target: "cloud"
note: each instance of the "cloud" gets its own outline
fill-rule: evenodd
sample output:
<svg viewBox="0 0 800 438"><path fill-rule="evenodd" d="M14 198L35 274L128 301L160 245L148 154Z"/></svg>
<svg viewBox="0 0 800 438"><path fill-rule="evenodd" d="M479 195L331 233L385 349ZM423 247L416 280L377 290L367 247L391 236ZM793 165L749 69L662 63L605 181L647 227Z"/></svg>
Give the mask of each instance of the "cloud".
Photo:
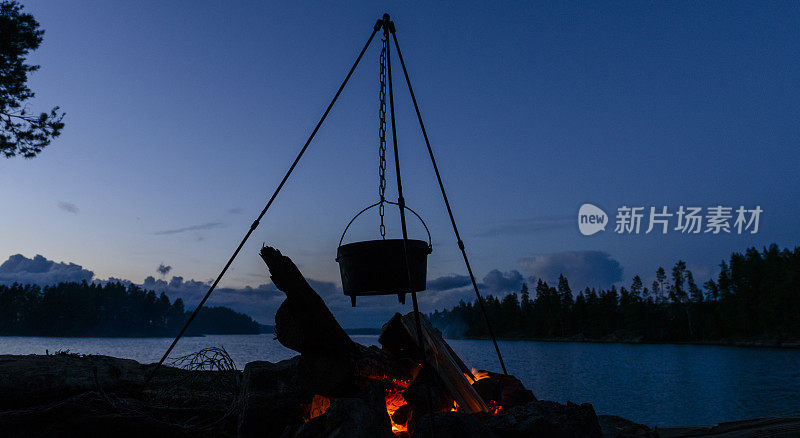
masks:
<svg viewBox="0 0 800 438"><path fill-rule="evenodd" d="M162 262L157 268L157 272L162 275L167 275L172 269L172 267L168 265L164 265Z"/></svg>
<svg viewBox="0 0 800 438"><path fill-rule="evenodd" d="M78 207L73 203L64 201L58 201L58 208L66 212L74 214L77 214L79 211Z"/></svg>
<svg viewBox="0 0 800 438"><path fill-rule="evenodd" d="M41 286L66 282L72 282L91 281L94 276L93 272L73 263L57 263L39 255L29 259L20 254L10 256L0 267L0 284L10 285L16 282L23 284L37 284Z"/></svg>
<svg viewBox="0 0 800 438"><path fill-rule="evenodd" d="M255 287L247 286L241 288L217 287L205 305L210 306L226 306L249 315L259 322L271 324L278 306L283 300L284 296L273 284L263 284ZM212 283L211 281L200 281L192 279L186 280L181 276L174 276L168 281L148 276L141 285L144 289L153 290L159 293L163 292L173 301L179 298L183 301L187 309L192 309L196 307L208 291Z"/></svg>
<svg viewBox="0 0 800 438"><path fill-rule="evenodd" d="M430 312L434 310L448 309L458 304L460 300L469 301L475 300L475 293L469 276L461 275L448 275L429 280L427 284L427 290L419 294L419 301L423 312ZM509 293L519 292L525 279L519 271L515 270L504 272L494 268L477 285L480 292L484 295L491 294L497 296L503 296Z"/></svg>
<svg viewBox="0 0 800 438"><path fill-rule="evenodd" d="M558 229L568 228L574 225L574 217L565 215L548 215L516 220L497 224L477 234L478 236L487 237L525 235Z"/></svg>
<svg viewBox="0 0 800 438"><path fill-rule="evenodd" d="M499 294L519 291L524 280L522 275L518 270L513 270L506 272L502 272L497 269L493 269L483 279L483 281L477 283L479 290L486 293ZM451 291L461 291L474 292L469 276L461 275L449 275L436 278L427 282L427 290L436 292Z"/></svg>
<svg viewBox="0 0 800 438"><path fill-rule="evenodd" d="M623 270L619 262L611 257L608 253L601 251L570 251L557 253L540 254L518 260L524 272L552 283L557 281L559 275L563 274L569 281L574 291L588 287L607 287L614 283L621 281Z"/></svg>
<svg viewBox="0 0 800 438"><path fill-rule="evenodd" d="M514 270L504 273L496 269L494 269L485 276L482 284L483 288L487 293L498 294L513 292L518 292L521 288L522 284L524 281L522 274L518 271Z"/></svg>
<svg viewBox="0 0 800 438"><path fill-rule="evenodd" d="M459 275L451 275L449 276L442 276L427 282L427 290L436 291L443 291L462 287L470 285L471 281L469 276Z"/></svg>
<svg viewBox="0 0 800 438"><path fill-rule="evenodd" d="M228 212L226 213L238 215L243 214L243 208L239 207L235 207L237 208L232 208L226 211Z"/></svg>
<svg viewBox="0 0 800 438"><path fill-rule="evenodd" d="M155 232L154 234L159 235L168 235L181 233L189 231L204 230L214 229L223 227L225 224L218 222L211 222L207 223L174 229L164 230Z"/></svg>

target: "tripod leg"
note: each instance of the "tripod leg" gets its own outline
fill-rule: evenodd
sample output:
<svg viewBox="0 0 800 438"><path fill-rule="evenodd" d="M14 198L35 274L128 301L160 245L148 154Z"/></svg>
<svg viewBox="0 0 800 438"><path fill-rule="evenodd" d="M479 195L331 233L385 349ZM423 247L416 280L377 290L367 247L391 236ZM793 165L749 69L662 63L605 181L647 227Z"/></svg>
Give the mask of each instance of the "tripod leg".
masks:
<svg viewBox="0 0 800 438"><path fill-rule="evenodd" d="M149 383L152 378L163 364L179 340L184 334L214 290L254 230L258 227L259 223L270 207L305 152L344 88L349 80L375 35L382 25L382 21L379 20L375 25L371 34L324 113L295 159L272 195L266 205L245 235L203 298L197 306L181 330L146 379L145 384Z"/></svg>
<svg viewBox="0 0 800 438"><path fill-rule="evenodd" d="M448 213L457 242L459 248L466 266L480 307L487 324L493 343L497 355L504 374L508 374L507 370L500 351L492 326L485 308L485 303L478 289L477 284L466 253L464 244L460 236L448 198L438 169L430 143L415 96L393 26L390 29L405 78L428 151Z"/></svg>

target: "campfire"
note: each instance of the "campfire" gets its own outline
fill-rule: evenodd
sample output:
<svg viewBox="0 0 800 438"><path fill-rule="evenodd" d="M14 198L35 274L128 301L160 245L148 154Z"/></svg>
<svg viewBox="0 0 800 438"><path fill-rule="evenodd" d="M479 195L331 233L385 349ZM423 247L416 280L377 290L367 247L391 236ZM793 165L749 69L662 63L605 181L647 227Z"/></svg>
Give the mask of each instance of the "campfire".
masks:
<svg viewBox="0 0 800 438"><path fill-rule="evenodd" d="M518 404L532 400L533 396L515 378L472 368L461 375L474 391L464 390L473 397L473 406L485 405L485 409L476 412L460 409L459 404L448 391L440 376L431 376L426 377L422 375L423 363L416 362L412 372L413 378L407 379L387 375L371 376L365 379L372 382L366 385L378 384L383 386L386 412L390 420L392 432L399 437L410 436L415 424L419 420L417 412L428 413L427 401L423 398L432 377L437 395L435 410L439 412L463 412L486 415L497 415L503 410L503 395L506 388L506 401ZM325 413L335 399L315 394L311 402L305 408L304 420L308 421ZM386 329L399 324L405 328L405 321L410 321L413 315L402 316L398 314L384 328L384 336L388 336ZM449 347L436 331L434 335L438 340L440 345L449 350ZM508 398L516 391L516 401ZM464 385L460 378L458 383L450 383ZM453 357L460 361L457 356Z"/></svg>
<svg viewBox="0 0 800 438"><path fill-rule="evenodd" d="M457 412L484 418L498 414L507 407L526 403L536 398L515 377L469 368L453 350L438 331L423 316L421 320L421 336L417 332L413 312L406 315L395 314L382 328L378 346L363 346L352 341L335 319L323 301L307 283L291 260L268 246L261 250L262 257L269 267L273 283L288 296L276 313L276 338L285 346L301 353L298 368L299 378L313 395L302 407L303 420L309 423L326 413L337 399L354 398L372 401L372 407L387 419L395 436L411 436L424 417L430 413Z"/></svg>

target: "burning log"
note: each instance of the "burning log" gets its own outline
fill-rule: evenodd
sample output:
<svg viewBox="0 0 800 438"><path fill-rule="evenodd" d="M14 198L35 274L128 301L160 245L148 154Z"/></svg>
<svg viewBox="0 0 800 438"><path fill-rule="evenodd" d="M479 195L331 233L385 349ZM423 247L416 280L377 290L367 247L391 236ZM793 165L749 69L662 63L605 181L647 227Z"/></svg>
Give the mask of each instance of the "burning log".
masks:
<svg viewBox="0 0 800 438"><path fill-rule="evenodd" d="M529 402L537 400L532 391L526 389L516 377L509 375L505 375L482 370L473 373L475 379L471 385L481 397L489 406L491 411L496 414L503 407L507 408L525 404Z"/></svg>
<svg viewBox="0 0 800 438"><path fill-rule="evenodd" d="M419 347L414 314L410 313L404 316L397 314L383 327L381 337L379 341L389 349L398 353L407 352L418 354L424 349L425 361L431 365L458 406L459 410L466 413L485 413L489 411L488 407L477 392L473 389L467 376L472 376L470 369L458 357L442 337L440 332L433 327L425 318L421 316L421 324L425 345Z"/></svg>

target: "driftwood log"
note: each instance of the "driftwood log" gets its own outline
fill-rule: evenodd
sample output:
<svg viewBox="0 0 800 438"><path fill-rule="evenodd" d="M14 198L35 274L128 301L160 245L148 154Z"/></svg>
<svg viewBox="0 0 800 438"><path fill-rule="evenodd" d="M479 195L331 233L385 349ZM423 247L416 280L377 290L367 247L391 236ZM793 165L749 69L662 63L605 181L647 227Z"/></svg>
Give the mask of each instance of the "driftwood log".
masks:
<svg viewBox="0 0 800 438"><path fill-rule="evenodd" d="M337 352L350 353L355 349L355 344L338 323L319 295L310 286L291 259L283 255L277 249L265 247L259 252L270 272L270 276L275 286L286 294L287 298L277 310L275 318L275 334L281 344L304 355L333 354Z"/></svg>
<svg viewBox="0 0 800 438"><path fill-rule="evenodd" d="M388 376L411 379L413 368L392 359L380 348L363 346L354 342L339 324L321 298L308 283L293 262L274 248L264 247L259 253L269 269L271 279L277 288L286 294L286 298L277 310L275 318L275 333L278 341L286 347L301 353L298 369L301 378L313 393L335 398L351 396L363 390L377 378Z"/></svg>
<svg viewBox="0 0 800 438"><path fill-rule="evenodd" d="M358 355L358 349L355 344L341 327L323 301L308 283L293 262L274 248L264 246L259 253L270 271L270 277L277 288L286 294L286 298L277 310L275 318L275 333L278 341L286 347L301 353L300 363L298 369L302 380L306 382L312 392L329 397L340 397L349 395L356 386L355 378L357 374L355 362Z"/></svg>

